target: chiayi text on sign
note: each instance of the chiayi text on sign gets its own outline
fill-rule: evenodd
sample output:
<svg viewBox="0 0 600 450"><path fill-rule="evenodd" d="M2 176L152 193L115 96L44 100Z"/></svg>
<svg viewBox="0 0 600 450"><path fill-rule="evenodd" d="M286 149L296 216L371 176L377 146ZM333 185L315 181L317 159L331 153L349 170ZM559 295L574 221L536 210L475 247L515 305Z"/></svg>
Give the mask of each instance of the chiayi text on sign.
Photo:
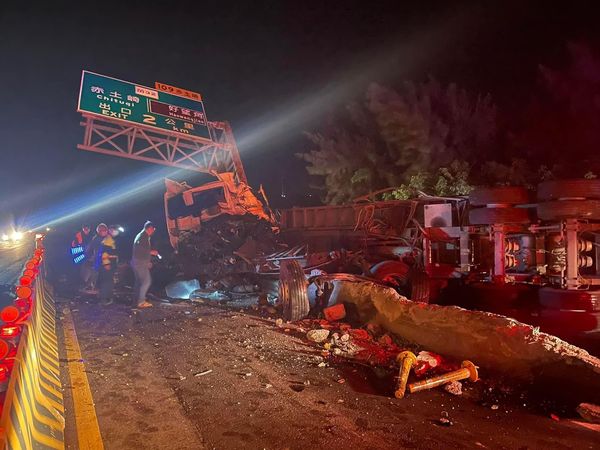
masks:
<svg viewBox="0 0 600 450"><path fill-rule="evenodd" d="M203 104L200 97L196 99L180 96L86 71L83 71L78 106L78 112L89 113L110 119L139 124L192 136L210 138Z"/></svg>

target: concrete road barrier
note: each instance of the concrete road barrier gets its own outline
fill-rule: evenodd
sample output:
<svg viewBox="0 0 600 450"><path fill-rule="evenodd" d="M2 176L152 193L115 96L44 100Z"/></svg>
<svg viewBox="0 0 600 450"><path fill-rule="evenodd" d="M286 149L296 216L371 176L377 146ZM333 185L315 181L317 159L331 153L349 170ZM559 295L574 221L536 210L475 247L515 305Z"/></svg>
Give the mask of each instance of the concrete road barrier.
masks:
<svg viewBox="0 0 600 450"><path fill-rule="evenodd" d="M41 238L36 243L35 254L27 263L16 290L17 296L14 306L6 307L11 309L0 313L5 322L0 328L0 340L4 340L10 349L0 363L8 373L9 381L0 418L0 447L11 449L64 449L64 414L63 397L61 388L58 346L56 334L55 307L51 289L44 279L44 268L42 263L44 251Z"/></svg>

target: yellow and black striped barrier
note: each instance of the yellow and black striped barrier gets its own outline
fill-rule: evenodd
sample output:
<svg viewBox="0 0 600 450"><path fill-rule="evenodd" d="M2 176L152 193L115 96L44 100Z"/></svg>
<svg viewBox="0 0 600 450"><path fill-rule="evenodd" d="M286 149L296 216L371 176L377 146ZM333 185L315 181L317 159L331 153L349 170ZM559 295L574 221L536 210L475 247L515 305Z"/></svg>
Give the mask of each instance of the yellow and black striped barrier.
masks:
<svg viewBox="0 0 600 450"><path fill-rule="evenodd" d="M64 414L63 397L61 388L58 344L56 334L55 307L51 288L44 282L42 262L43 249L39 240L38 247L33 258L28 262L23 276L17 289L17 299L10 312L18 311L11 316L3 310L2 319L7 323L0 328L0 340L8 334L13 333L18 339L13 361L10 355L6 358L10 370L8 386L0 418L0 448L13 449L64 449Z"/></svg>

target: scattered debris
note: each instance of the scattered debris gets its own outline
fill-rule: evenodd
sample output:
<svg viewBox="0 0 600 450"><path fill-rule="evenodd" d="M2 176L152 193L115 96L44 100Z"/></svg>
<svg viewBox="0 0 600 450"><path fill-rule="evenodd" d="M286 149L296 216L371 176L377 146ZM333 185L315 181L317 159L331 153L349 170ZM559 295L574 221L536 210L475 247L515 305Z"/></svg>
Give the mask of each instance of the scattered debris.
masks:
<svg viewBox="0 0 600 450"><path fill-rule="evenodd" d="M383 334L378 340L379 343L383 345L392 345L393 341L391 337L387 334Z"/></svg>
<svg viewBox="0 0 600 450"><path fill-rule="evenodd" d="M316 329L312 330L309 330L306 335L307 339L313 342L320 343L324 342L329 337L330 331L325 329Z"/></svg>
<svg viewBox="0 0 600 450"><path fill-rule="evenodd" d="M194 291L200 289L200 282L196 279L189 280L176 281L169 284L164 288L168 297L175 299L190 299L190 294Z"/></svg>
<svg viewBox="0 0 600 450"><path fill-rule="evenodd" d="M326 320L331 321L338 321L344 319L346 316L346 311L343 303L339 303L332 306L328 307L323 310L324 315Z"/></svg>
<svg viewBox="0 0 600 450"><path fill-rule="evenodd" d="M463 361L460 369L414 383L409 385L409 392L414 393L423 390L431 389L448 383L452 381L457 381L467 379L471 381L478 381L478 374L477 367L470 361Z"/></svg>
<svg viewBox="0 0 600 450"><path fill-rule="evenodd" d="M204 289L197 289L189 294L189 299L194 302L198 301L198 300L202 301L204 300L217 302L226 301L230 301L231 297L225 292L220 290L210 289L202 288Z"/></svg>
<svg viewBox="0 0 600 450"><path fill-rule="evenodd" d="M599 404L600 394L600 360L584 350L543 332L534 327L504 316L452 306L444 306L410 301L395 290L372 282L356 280L352 282L341 280L333 280L335 298L342 299L347 307L352 304L357 314L357 320L368 321L382 325L390 335L407 341L417 343L426 349L453 359L461 360L471 358L483 367L516 380L528 381L534 375L538 384L542 383L555 396L567 400ZM540 371L541 367L552 367L552 371ZM565 384L564 380L578 380Z"/></svg>
<svg viewBox="0 0 600 450"><path fill-rule="evenodd" d="M436 367L441 364L442 360L441 356L431 352L427 351L420 351L417 356L417 365L415 368L415 374L418 376L422 376Z"/></svg>
<svg viewBox="0 0 600 450"><path fill-rule="evenodd" d="M445 388L443 389L447 392L456 396L458 396L462 395L462 383L459 381L453 381L443 386Z"/></svg>
<svg viewBox="0 0 600 450"><path fill-rule="evenodd" d="M499 405L495 404L491 406L492 411L493 410L497 410L499 409Z"/></svg>
<svg viewBox="0 0 600 450"><path fill-rule="evenodd" d="M592 423L600 424L600 406L594 404L586 403L580 403L576 410L579 415L585 420Z"/></svg>
<svg viewBox="0 0 600 450"><path fill-rule="evenodd" d="M448 427L453 425L453 423L449 418L449 416L447 412L446 411L442 411L441 416L438 420L437 422L439 425Z"/></svg>
<svg viewBox="0 0 600 450"><path fill-rule="evenodd" d="M339 333L333 333L330 343L331 343L333 347L333 351L336 356L351 357L355 356L359 352L364 349L358 345L351 339L350 335L346 333L340 336Z"/></svg>
<svg viewBox="0 0 600 450"><path fill-rule="evenodd" d="M398 382L396 386L395 395L396 398L403 398L405 394L407 383L408 378L410 371L412 367L417 361L416 357L413 352L405 351L400 353L397 357L397 361L400 366L400 370L398 378Z"/></svg>
<svg viewBox="0 0 600 450"><path fill-rule="evenodd" d="M275 324L277 327L282 328L283 326L283 319L279 318L277 320L276 318Z"/></svg>
<svg viewBox="0 0 600 450"><path fill-rule="evenodd" d="M252 266L249 262L256 256L270 254L278 249L277 236L273 231L272 224L263 217L259 217L249 214L234 216L226 214L204 222L198 230L181 232L178 245L179 251L175 258L175 262L186 274L195 276L195 274L206 275L220 279L229 274L237 274L249 271Z"/></svg>
<svg viewBox="0 0 600 450"><path fill-rule="evenodd" d="M213 371L212 369L208 369L194 374L195 377L199 377L212 373Z"/></svg>

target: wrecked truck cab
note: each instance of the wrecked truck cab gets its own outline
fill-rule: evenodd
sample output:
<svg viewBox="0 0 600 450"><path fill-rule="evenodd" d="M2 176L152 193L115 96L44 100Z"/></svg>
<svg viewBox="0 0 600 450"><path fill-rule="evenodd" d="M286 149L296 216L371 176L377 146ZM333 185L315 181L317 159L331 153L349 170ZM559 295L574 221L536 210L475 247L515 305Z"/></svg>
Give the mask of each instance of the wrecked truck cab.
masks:
<svg viewBox="0 0 600 450"><path fill-rule="evenodd" d="M175 249L177 249L181 233L198 231L202 228L202 224L222 215L241 216L248 214L267 221L274 226L276 225L273 215L265 207L246 183L236 181L232 172L220 173L211 173L218 179L194 188L183 182L179 182L169 179L165 179L165 187L164 204L167 228L171 245Z"/></svg>

